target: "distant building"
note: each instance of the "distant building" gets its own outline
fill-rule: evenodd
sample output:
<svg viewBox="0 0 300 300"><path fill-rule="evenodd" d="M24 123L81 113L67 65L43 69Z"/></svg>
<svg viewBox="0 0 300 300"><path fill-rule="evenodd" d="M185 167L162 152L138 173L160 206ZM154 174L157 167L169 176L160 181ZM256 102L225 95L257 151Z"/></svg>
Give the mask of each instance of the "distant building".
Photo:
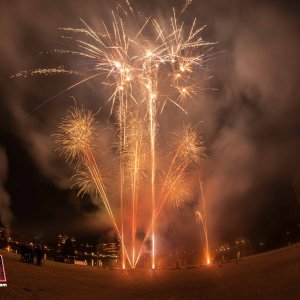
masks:
<svg viewBox="0 0 300 300"><path fill-rule="evenodd" d="M7 229L6 229L2 227L0 227L0 248L4 248L7 247L8 233Z"/></svg>
<svg viewBox="0 0 300 300"><path fill-rule="evenodd" d="M57 252L60 253L62 252L65 247L66 242L68 241L68 246L69 248L71 244L73 248L74 246L75 248L76 240L75 238L65 234L58 234L57 241Z"/></svg>
<svg viewBox="0 0 300 300"><path fill-rule="evenodd" d="M120 253L120 246L119 242L115 241L117 242L113 242L103 243L102 242L101 247L100 251L101 251L103 257L112 258L118 258Z"/></svg>
<svg viewBox="0 0 300 300"><path fill-rule="evenodd" d="M0 227L0 240L5 239L7 239L7 229L6 229L2 227Z"/></svg>

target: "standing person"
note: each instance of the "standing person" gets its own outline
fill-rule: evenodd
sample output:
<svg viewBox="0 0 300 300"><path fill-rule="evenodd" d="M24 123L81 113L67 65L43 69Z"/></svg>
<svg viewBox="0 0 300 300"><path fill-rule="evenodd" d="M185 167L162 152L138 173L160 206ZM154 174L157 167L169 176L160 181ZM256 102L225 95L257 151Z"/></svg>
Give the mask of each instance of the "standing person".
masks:
<svg viewBox="0 0 300 300"><path fill-rule="evenodd" d="M23 242L20 246L21 261L21 262L25 262L26 247L24 243Z"/></svg>
<svg viewBox="0 0 300 300"><path fill-rule="evenodd" d="M42 261L43 253L41 248L39 244L38 247L37 246L35 253L36 251L36 257L37 259L36 264L37 266L41 266L42 265Z"/></svg>
<svg viewBox="0 0 300 300"><path fill-rule="evenodd" d="M30 264L34 264L34 249L32 245L29 249L29 262Z"/></svg>

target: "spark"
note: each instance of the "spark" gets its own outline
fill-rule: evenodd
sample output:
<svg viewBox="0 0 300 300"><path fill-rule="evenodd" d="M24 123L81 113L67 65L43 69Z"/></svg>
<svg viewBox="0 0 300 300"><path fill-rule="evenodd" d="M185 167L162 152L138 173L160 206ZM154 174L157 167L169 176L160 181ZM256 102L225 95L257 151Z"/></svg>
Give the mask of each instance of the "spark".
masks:
<svg viewBox="0 0 300 300"><path fill-rule="evenodd" d="M196 130L196 129L189 125L184 125L181 129L174 134L174 143L178 151L177 155L179 160L188 163L196 163L202 158L206 158L206 148L204 144L203 138L199 137L199 135Z"/></svg>
<svg viewBox="0 0 300 300"><path fill-rule="evenodd" d="M176 178L169 176L168 181L164 184L166 184L166 190L168 191L169 197L168 195L168 200L171 206L178 208L182 207L185 203L190 202L193 200L192 186L188 183L187 178L184 177L183 174L181 174Z"/></svg>
<svg viewBox="0 0 300 300"><path fill-rule="evenodd" d="M186 1L181 11L181 13L184 13L187 8L191 5L192 1L193 0L186 0Z"/></svg>

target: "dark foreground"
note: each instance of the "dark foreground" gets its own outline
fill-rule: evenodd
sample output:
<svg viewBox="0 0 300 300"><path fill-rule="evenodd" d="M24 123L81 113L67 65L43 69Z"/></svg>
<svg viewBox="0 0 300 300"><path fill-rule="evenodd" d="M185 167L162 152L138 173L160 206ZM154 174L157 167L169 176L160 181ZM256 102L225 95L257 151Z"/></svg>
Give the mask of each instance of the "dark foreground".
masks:
<svg viewBox="0 0 300 300"><path fill-rule="evenodd" d="M0 287L0 299L68 299L72 300L79 299L215 299L252 299L300 299L300 244L267 253L246 258L237 264L233 263L226 264L221 267L217 266L201 267L196 269L166 270L149 271L145 270L126 271L112 270L103 270L95 268L48 262L42 267L19 262L19 256L2 251L6 268L8 287Z"/></svg>

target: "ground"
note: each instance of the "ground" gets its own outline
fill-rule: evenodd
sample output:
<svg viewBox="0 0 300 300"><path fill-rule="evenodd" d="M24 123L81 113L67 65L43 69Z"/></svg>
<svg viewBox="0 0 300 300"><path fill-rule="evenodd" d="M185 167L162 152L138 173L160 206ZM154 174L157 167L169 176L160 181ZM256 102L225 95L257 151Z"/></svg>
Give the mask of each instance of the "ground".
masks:
<svg viewBox="0 0 300 300"><path fill-rule="evenodd" d="M237 264L229 263L222 266L216 265L191 269L169 270L130 270L126 271L116 270L105 270L89 267L63 264L48 261L41 267L20 262L18 255L0 251L4 258L7 276L7 287L0 287L0 299L66 299L70 300L85 299L197 299L240 299L244 300L251 299L269 299L273 300L294 299L300 299L300 244L295 245L266 253L245 258Z"/></svg>

